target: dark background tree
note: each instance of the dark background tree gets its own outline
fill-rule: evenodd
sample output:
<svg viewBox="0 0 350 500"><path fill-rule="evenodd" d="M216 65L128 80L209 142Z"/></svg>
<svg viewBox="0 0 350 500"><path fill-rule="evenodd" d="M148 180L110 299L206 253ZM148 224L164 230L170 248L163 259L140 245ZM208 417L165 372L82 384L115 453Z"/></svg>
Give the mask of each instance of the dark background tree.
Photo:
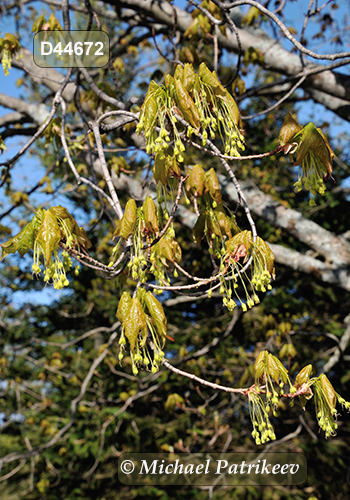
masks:
<svg viewBox="0 0 350 500"><path fill-rule="evenodd" d="M292 408L283 399L272 422L277 439L257 447L252 438L247 398L204 386L163 366L156 374L142 370L134 376L130 357L126 354L121 367L118 363L120 327L116 314L122 290L134 290L135 283L125 270L115 279L107 279L117 217L106 195L110 195L90 126L106 112L127 112L105 119L99 131L109 172L123 209L131 196L140 204L157 190L151 173L155 157L147 154L143 136L135 133L136 122L126 113L139 111L151 79L162 85L166 73L174 74L176 63L191 63L196 71L203 61L237 100L245 131L246 150L241 155L259 155L277 150L279 130L289 111L304 126L310 120L326 134L336 155L325 195L316 195L316 207L310 206L308 191L294 192L297 170L282 153L250 159L230 161L256 224L258 235L270 244L276 260L276 278L268 294L259 294L260 303L245 313L237 306L232 313L222 306L222 296L214 289L211 298L164 293L159 296L167 317L169 339L165 347L166 359L177 369L226 387L248 387L254 383L253 365L258 353L267 350L280 358L293 379L302 367L312 363L314 376L325 372L336 391L349 401L350 273L348 124L350 120L349 31L349 3L342 1L325 3L236 1L231 4L141 0L68 2L15 0L2 2L0 28L3 41L7 32L17 37L22 48L13 54L9 76L0 75L0 134L6 148L1 158L1 243L18 233L32 218L37 209L63 205L86 230L92 246L79 271L67 274L70 285L60 292L31 275L32 254L7 256L1 263L0 370L1 425L0 429L1 497L8 499L42 499L183 498L346 499L350 488L349 416L343 410L336 436L326 440L317 423L312 399L303 411L298 400ZM303 452L308 460L308 482L296 487L176 488L122 486L117 479L117 461L122 452L253 452L258 451ZM73 70L42 69L33 63L31 27L44 15L40 28L51 27L55 17L64 29L103 29L111 39L110 64L103 69ZM194 276L209 277L213 271L208 245L193 243L194 210L181 200L174 221L175 235L182 249L182 266ZM243 229L249 229L239 197L217 157L206 152L200 148L188 147L185 153L185 167L199 164L217 171L224 203Z"/></svg>

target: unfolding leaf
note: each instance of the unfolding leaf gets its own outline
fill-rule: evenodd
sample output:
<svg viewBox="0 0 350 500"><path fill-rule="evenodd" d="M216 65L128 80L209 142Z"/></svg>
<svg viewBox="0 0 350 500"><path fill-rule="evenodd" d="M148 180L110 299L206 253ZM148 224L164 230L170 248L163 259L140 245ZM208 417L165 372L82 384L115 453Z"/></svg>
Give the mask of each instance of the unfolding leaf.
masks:
<svg viewBox="0 0 350 500"><path fill-rule="evenodd" d="M133 232L135 228L136 224L136 219L137 209L135 200L131 198L128 201L125 208L124 214L117 227L113 235L113 239L118 236L125 238L123 239L128 239Z"/></svg>
<svg viewBox="0 0 350 500"><path fill-rule="evenodd" d="M132 300L129 292L124 291L121 297L119 302L117 311L116 316L121 323L123 324L130 309Z"/></svg>
<svg viewBox="0 0 350 500"><path fill-rule="evenodd" d="M176 66L174 74L174 79L177 80L183 81L183 77L184 71L183 67L180 64Z"/></svg>
<svg viewBox="0 0 350 500"><path fill-rule="evenodd" d="M275 278L274 255L268 244L262 239L258 236L254 245L254 251L258 258L259 258L263 259L266 268L274 280Z"/></svg>
<svg viewBox="0 0 350 500"><path fill-rule="evenodd" d="M175 393L168 395L166 402L164 404L164 408L166 412L172 413L174 410L176 406L180 406L184 404L184 400L179 394Z"/></svg>
<svg viewBox="0 0 350 500"><path fill-rule="evenodd" d="M219 224L216 219L212 218L209 216L207 216L206 220L207 228L208 234L209 232L210 237L214 237L214 235L220 237L222 236L221 231Z"/></svg>
<svg viewBox="0 0 350 500"><path fill-rule="evenodd" d="M177 105L180 110L182 115L187 122L195 128L198 129L200 128L200 118L198 110L193 100L190 96L188 92L180 80L174 80L175 88L175 100Z"/></svg>
<svg viewBox="0 0 350 500"><path fill-rule="evenodd" d="M323 170L331 176L332 170L332 158L335 156L329 145L328 141L323 134L320 129L316 128L313 123L310 123L305 126L300 134L301 137L299 146L297 152L297 158L294 166L300 165L306 156L310 151L318 157L324 168L321 167L321 171ZM319 162L317 167L320 167Z"/></svg>
<svg viewBox="0 0 350 500"><path fill-rule="evenodd" d="M141 346L146 342L147 338L147 330L146 317L140 302L137 297L132 299L130 308L125 318L123 325L125 329L125 337L129 340L131 353L134 350L138 336L140 332L142 337Z"/></svg>
<svg viewBox="0 0 350 500"><path fill-rule="evenodd" d="M285 384L288 383L288 371L279 359L275 356L271 355L279 370L279 376L280 378Z"/></svg>
<svg viewBox="0 0 350 500"><path fill-rule="evenodd" d="M165 77L165 86L167 89L170 95L173 96L175 91L174 80L174 79L170 74L166 74Z"/></svg>
<svg viewBox="0 0 350 500"><path fill-rule="evenodd" d="M159 233L159 229L157 215L157 209L155 204L152 198L147 196L143 204L143 208L145 224L147 228L150 232L155 234Z"/></svg>
<svg viewBox="0 0 350 500"><path fill-rule="evenodd" d="M295 387L299 387L304 383L308 382L309 379L312 372L312 365L310 364L306 366L297 374L295 381Z"/></svg>
<svg viewBox="0 0 350 500"><path fill-rule="evenodd" d="M279 379L280 371L279 367L273 355L269 354L267 358L267 372L272 378L276 383L279 383Z"/></svg>
<svg viewBox="0 0 350 500"><path fill-rule="evenodd" d="M251 26L258 20L261 15L261 14L260 10L253 6L254 7L251 7L246 15L242 18L241 22L242 26L246 25Z"/></svg>
<svg viewBox="0 0 350 500"><path fill-rule="evenodd" d="M230 238L232 237L231 226L231 221L230 217L228 217L223 206L219 204L214 210L215 217L220 227L221 231L223 235L227 235L229 239Z"/></svg>
<svg viewBox="0 0 350 500"><path fill-rule="evenodd" d="M66 232L70 233L74 237L75 237L79 245L87 249L91 248L92 244L86 233L85 229L83 227L79 227L77 223L73 217L66 208L59 205L60 206L55 207L51 207L51 212L56 216L58 224L61 229L61 238L66 237Z"/></svg>
<svg viewBox="0 0 350 500"><path fill-rule="evenodd" d="M254 369L256 384L259 380L265 372L267 367L267 361L269 353L266 350L259 353L254 364Z"/></svg>
<svg viewBox="0 0 350 500"><path fill-rule="evenodd" d="M205 179L205 183L206 191L209 191L210 194L213 199L217 204L221 203L222 198L221 194L220 185L215 171L212 167L206 174Z"/></svg>
<svg viewBox="0 0 350 500"><path fill-rule="evenodd" d="M293 358L297 355L297 352L293 344L291 343L287 343L285 344L284 344L279 353L279 356L282 358L286 356Z"/></svg>
<svg viewBox="0 0 350 500"><path fill-rule="evenodd" d="M236 89L238 90L238 94L241 95L246 91L245 83L244 82L240 77L238 75L232 83L232 91L235 95L236 93Z"/></svg>
<svg viewBox="0 0 350 500"><path fill-rule="evenodd" d="M165 340L167 337L167 320L163 308L162 304L156 299L150 291L146 293L145 302L151 317L158 333L163 339L165 344Z"/></svg>
<svg viewBox="0 0 350 500"><path fill-rule="evenodd" d="M14 53L15 52L19 50L21 46L18 40L14 35L10 33L6 33L3 39L4 48L5 47L9 46L9 50Z"/></svg>
<svg viewBox="0 0 350 500"><path fill-rule="evenodd" d="M236 221L236 217L235 215L231 215L230 219L230 223L231 231L235 234L237 234L241 232L241 230Z"/></svg>
<svg viewBox="0 0 350 500"><path fill-rule="evenodd" d="M169 167L169 163L167 160L167 156L164 152L163 150L159 152L158 152L155 157L153 171L155 180L157 183L160 181L164 187L166 184L166 180L168 175Z"/></svg>
<svg viewBox="0 0 350 500"><path fill-rule="evenodd" d="M201 63L199 67L199 71L198 73L204 83L211 87L213 91L214 90L218 89L222 90L221 94L223 98L225 94L225 91L223 87L217 77L215 72L211 72L208 68L205 63Z"/></svg>
<svg viewBox="0 0 350 500"><path fill-rule="evenodd" d="M88 249L92 247L92 244L90 240L87 235L86 231L83 227L79 227L78 229L79 231L75 233L76 238L77 237L79 245L85 248L86 249Z"/></svg>
<svg viewBox="0 0 350 500"><path fill-rule="evenodd" d="M61 232L58 224L57 219L50 209L45 211L44 217L37 234L36 235L35 240L40 246L43 252L45 258L46 266L48 266L50 262L52 252L58 247L61 237Z"/></svg>
<svg viewBox="0 0 350 500"><path fill-rule="evenodd" d="M233 123L241 128L242 128L240 115L238 107L234 99L228 91L226 90L225 92L225 96L224 101L226 106L229 113L229 115Z"/></svg>
<svg viewBox="0 0 350 500"><path fill-rule="evenodd" d="M183 73L182 82L184 86L188 92L191 92L194 86L197 76L194 71L192 65L187 63L184 67Z"/></svg>
<svg viewBox="0 0 350 500"><path fill-rule="evenodd" d="M194 165L192 169L189 172L189 176L186 182L186 189L189 193L200 197L203 193L204 188L205 172L201 165Z"/></svg>
<svg viewBox="0 0 350 500"><path fill-rule="evenodd" d="M181 172L180 169L179 164L175 155L167 155L166 158L167 169L169 173L170 174L177 179L180 180L181 176Z"/></svg>
<svg viewBox="0 0 350 500"><path fill-rule="evenodd" d="M231 254L234 256L238 250L243 245L246 251L246 252L245 256L249 251L251 247L253 242L251 232L246 230L244 230L234 236L226 242L226 247L227 253Z"/></svg>
<svg viewBox="0 0 350 500"><path fill-rule="evenodd" d="M284 146L290 142L293 138L302 128L290 114L288 114L284 120L279 135L279 141L280 145L284 147Z"/></svg>
<svg viewBox="0 0 350 500"><path fill-rule="evenodd" d="M319 378L321 385L323 393L325 397L330 408L335 408L336 406L337 399L335 391L332 385L325 374L321 374Z"/></svg>
<svg viewBox="0 0 350 500"><path fill-rule="evenodd" d="M156 96L158 91L160 88L156 82L152 80L150 83L149 88L146 95L145 100L141 108L140 116L140 120L143 119L144 124L144 128L146 136L152 130L155 125L157 119L158 107Z"/></svg>
<svg viewBox="0 0 350 500"><path fill-rule="evenodd" d="M11 238L5 242L1 244L2 252L1 256L0 261L9 254L17 252L22 256L34 247L34 231L36 227L35 218L34 216L30 222L15 236Z"/></svg>
<svg viewBox="0 0 350 500"><path fill-rule="evenodd" d="M160 240L157 244L155 249L158 253L160 259L163 263L166 267L167 265L167 261L173 262L173 252L172 245L171 241L163 237Z"/></svg>

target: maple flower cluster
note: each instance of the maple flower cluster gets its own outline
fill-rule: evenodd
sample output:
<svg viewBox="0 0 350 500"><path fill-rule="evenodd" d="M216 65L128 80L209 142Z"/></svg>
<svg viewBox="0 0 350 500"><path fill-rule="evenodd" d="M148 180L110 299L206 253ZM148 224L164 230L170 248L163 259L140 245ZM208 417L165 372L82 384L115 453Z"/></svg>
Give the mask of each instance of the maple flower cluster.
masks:
<svg viewBox="0 0 350 500"><path fill-rule="evenodd" d="M235 294L241 304L243 311L249 309L259 302L256 291L265 292L271 289L271 279L275 279L274 259L274 255L267 243L259 237L253 242L251 231L241 231L231 238L226 241L220 265L220 270L231 269L231 278L228 282L225 275L221 280L220 293L225 294L223 301L224 305L228 307L229 310L233 310L236 305L235 301L231 298L233 293ZM242 268L249 258L252 258L251 269L251 278L250 280L245 270L242 277ZM237 293L239 279L243 287L245 294L244 302ZM253 293L251 297L244 280L246 279ZM240 263L240 259L243 259L243 264Z"/></svg>
<svg viewBox="0 0 350 500"><path fill-rule="evenodd" d="M91 248L91 243L85 232L84 228L78 226L75 220L64 207L58 206L47 210L43 209L38 209L31 222L24 227L18 234L7 241L1 244L2 252L1 260L8 254L18 252L22 256L30 250L33 250L33 258L32 271L36 276L43 272L44 280L47 284L52 284L54 288L58 290L69 285L66 273L72 269L72 260L67 250L74 248ZM62 253L62 259L58 252L61 245L65 248ZM75 274L79 274L80 265L75 266Z"/></svg>
<svg viewBox="0 0 350 500"><path fill-rule="evenodd" d="M13 55L16 55L20 48L20 44L18 40L13 34L7 33L4 38L0 38L0 49L1 61L3 68L5 76L9 76L9 69L11 69L11 64Z"/></svg>
<svg viewBox="0 0 350 500"><path fill-rule="evenodd" d="M301 191L303 185L312 195L309 202L310 206L315 206L315 201L313 197L317 192L324 196L326 188L324 182L332 173L332 161L335 155L330 146L327 139L321 130L312 123L307 124L305 127L301 127L291 115L287 115L283 123L279 136L279 142L282 147L285 154L296 155L296 159L293 166L300 166L298 175L298 179L295 184L296 191Z"/></svg>
<svg viewBox="0 0 350 500"><path fill-rule="evenodd" d="M153 295L151 292L147 292L142 288L138 288L135 297L131 297L128 292L123 292L118 307L116 315L122 326L122 332L119 341L120 350L119 355L119 361L122 361L125 355L127 340L130 348L130 355L133 374L137 376L139 367L142 366L153 373L157 372L164 357L163 349L167 335L167 322L162 305ZM147 344L148 339L152 347L153 354L151 353Z"/></svg>
<svg viewBox="0 0 350 500"><path fill-rule="evenodd" d="M188 123L187 136L202 133L202 145L206 144L208 137L214 140L218 133L225 145L225 155L240 156L237 148L244 149L241 121L238 108L233 98L225 88L220 83L215 73L210 71L203 62L199 68L199 74L195 73L191 64L177 65L173 78L169 73L165 77L165 83L161 86L152 80L140 112L139 122L136 129L138 133L145 132L146 152L156 154L163 150L180 162L184 160L183 154L185 147L181 138L181 130L176 115L181 117ZM174 145L169 147L172 140Z"/></svg>
<svg viewBox="0 0 350 500"><path fill-rule="evenodd" d="M304 409L308 400L315 397L316 416L320 427L325 433L326 438L335 435L338 425L336 421L337 413L336 406L337 400L345 409L350 410L350 403L336 393L326 375L322 374L318 377L310 378L312 371L312 365L305 366L297 375L293 386L289 378L288 371L277 357L266 351L262 351L257 357L254 365L255 383L248 391L249 409L253 427L252 436L255 440L257 445L263 444L271 439L276 439L272 426L269 420L269 411L275 416L280 396L288 397L294 403L293 397L298 396L301 404ZM286 385L288 386L288 394L283 390ZM263 395L266 401L262 399Z"/></svg>

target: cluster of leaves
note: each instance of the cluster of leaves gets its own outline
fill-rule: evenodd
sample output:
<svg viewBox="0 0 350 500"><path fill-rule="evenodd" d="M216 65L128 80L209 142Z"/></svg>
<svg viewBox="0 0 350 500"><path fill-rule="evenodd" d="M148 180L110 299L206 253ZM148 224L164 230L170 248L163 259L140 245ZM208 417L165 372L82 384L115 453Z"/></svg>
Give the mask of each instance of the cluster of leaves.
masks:
<svg viewBox="0 0 350 500"><path fill-rule="evenodd" d="M132 245L128 267L133 279L144 283L149 279L148 273L152 274L159 285L165 286L170 284L170 279L167 275L169 263L180 262L182 254L181 249L175 238L175 234L172 222L166 226L169 220L169 215L165 203L158 204L158 208L151 197L146 197L141 208L137 208L135 199L128 200L122 219L118 222L113 237L119 237L120 238L113 250L111 264L112 265L117 256L120 245L121 239L128 241L132 235ZM159 227L162 223L164 235L159 239L160 231Z"/></svg>
<svg viewBox="0 0 350 500"><path fill-rule="evenodd" d="M150 291L146 292L144 288L138 288L135 295L132 299L129 292L123 292L118 307L116 315L122 325L122 332L119 341L120 348L119 357L120 362L124 357L126 338L129 342L133 374L138 375L138 366L142 365L146 368L151 367L151 372L154 373L158 371L159 365L164 357L163 347L167 338L171 338L167 335L167 320L162 305L153 295ZM149 342L153 351L153 356L150 352L146 344L149 330L150 336Z"/></svg>
<svg viewBox="0 0 350 500"><path fill-rule="evenodd" d="M84 248L88 249L92 246L84 228L78 226L78 225L67 209L61 206L57 206L49 209L38 209L35 215L29 223L15 236L1 244L2 251L1 260L9 254L17 252L23 257L30 249L34 251L32 270L35 275L39 275L42 272L41 265L45 266L43 273L45 283L52 283L55 289L60 289L70 284L65 273L72 268L72 261L67 250ZM63 261L59 256L58 251L61 246L65 249L62 253ZM80 266L76 266L75 272L78 273Z"/></svg>
<svg viewBox="0 0 350 500"><path fill-rule="evenodd" d="M144 103L141 109L137 132L144 131L147 145L146 149L148 153L156 153L164 152L165 156L175 157L181 163L184 159L182 154L185 150L176 114L180 115L189 125L187 129L187 136L201 133L203 146L209 137L214 140L217 135L224 141L226 154L233 156L239 156L238 149L244 150L241 120L237 105L230 93L222 86L215 73L210 71L205 64L201 62L198 74L195 73L192 64L177 65L173 78L170 74L165 75L165 84L161 86L155 82L151 81ZM169 147L170 137L174 137L174 147Z"/></svg>
<svg viewBox="0 0 350 500"><path fill-rule="evenodd" d="M312 122L302 128L291 115L287 115L283 123L279 136L279 141L285 154L296 155L296 159L292 166L301 166L301 172L299 168L298 180L295 184L297 191L301 191L303 185L314 196L317 192L324 196L326 187L323 181L330 177L332 173L332 160L335 155L330 146L327 139L320 129L315 126ZM315 199L311 197L309 202L310 206L316 206Z"/></svg>
<svg viewBox="0 0 350 500"><path fill-rule="evenodd" d="M5 76L9 75L9 69L11 69L11 65L12 57L15 56L18 58L17 53L21 47L19 42L17 38L12 34L6 32L4 38L0 38L0 53L1 61L3 68ZM1 145L0 148L1 150Z"/></svg>
<svg viewBox="0 0 350 500"><path fill-rule="evenodd" d="M251 231L241 231L236 222L236 217L228 212L222 202L222 196L219 182L216 173L213 168L206 173L201 165L196 165L190 170L186 184L186 188L189 199L196 202L199 215L193 230L194 239L199 244L206 235L210 252L214 258L219 260L220 293L224 295L223 304L231 311L237 306L232 297L234 295L245 311L259 301L256 291L264 291L271 289L270 280L275 278L274 267L274 256L267 243L258 236L254 243ZM250 258L251 264L251 280L246 274L243 266ZM238 294L238 280L242 283L245 294L243 301ZM253 293L253 298L251 298L244 282L242 273L250 285ZM243 265L239 262L243 258Z"/></svg>
<svg viewBox="0 0 350 500"><path fill-rule="evenodd" d="M297 374L293 386L289 378L288 371L278 358L267 351L262 351L258 356L254 364L255 384L248 391L250 416L253 424L252 436L258 445L277 438L276 437L269 419L269 413L272 409L273 416L277 416L277 409L280 397L295 398L297 395L304 409L307 401L314 396L315 400L316 416L320 427L325 433L326 437L334 436L338 425L336 421L337 412L336 407L337 400L345 409L350 410L350 403L336 393L332 385L325 374L310 378L313 368L311 364L307 365ZM283 391L285 384L289 386L288 392ZM291 399L291 404L294 404L294 399ZM265 402L261 396L265 396Z"/></svg>
<svg viewBox="0 0 350 500"><path fill-rule="evenodd" d="M47 21L46 18L43 14L39 17L36 20L33 24L32 28L32 32L36 34L40 31L62 31L63 29L54 14L52 13L48 19Z"/></svg>

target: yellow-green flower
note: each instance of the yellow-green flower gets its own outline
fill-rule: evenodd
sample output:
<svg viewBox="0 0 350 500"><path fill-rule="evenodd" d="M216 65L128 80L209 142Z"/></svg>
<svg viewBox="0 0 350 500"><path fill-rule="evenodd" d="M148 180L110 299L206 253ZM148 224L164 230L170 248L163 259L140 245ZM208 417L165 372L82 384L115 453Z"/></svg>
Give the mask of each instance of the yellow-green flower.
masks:
<svg viewBox="0 0 350 500"><path fill-rule="evenodd" d="M250 416L253 426L252 437L254 438L257 445L263 444L271 440L275 440L276 438L274 431L269 419L268 411L262 399L255 389L252 389L248 394L249 406L249 410Z"/></svg>
<svg viewBox="0 0 350 500"><path fill-rule="evenodd" d="M4 38L0 38L0 47L1 61L5 75L7 77L9 73L8 69L11 69L12 56L18 52L20 48L20 44L18 40L13 34L7 33Z"/></svg>

